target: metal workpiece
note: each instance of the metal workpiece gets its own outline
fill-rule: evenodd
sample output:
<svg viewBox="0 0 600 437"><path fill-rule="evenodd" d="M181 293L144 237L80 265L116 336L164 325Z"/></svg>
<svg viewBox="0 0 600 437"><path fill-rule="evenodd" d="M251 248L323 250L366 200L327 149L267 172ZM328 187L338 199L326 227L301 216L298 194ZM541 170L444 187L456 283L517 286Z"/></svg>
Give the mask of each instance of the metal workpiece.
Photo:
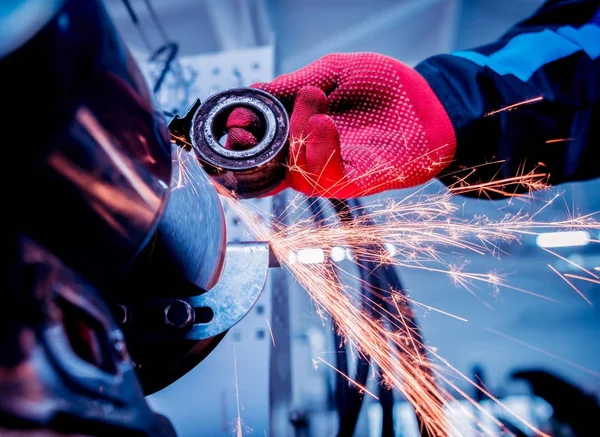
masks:
<svg viewBox="0 0 600 437"><path fill-rule="evenodd" d="M287 155L287 144L289 133L289 119L285 108L275 97L264 91L252 88L239 88L225 91L212 96L196 109L191 120L189 138L193 149L208 174L229 189L234 191L242 198L257 197L268 193L278 186L284 178ZM264 131L257 145L245 150L228 150L220 141L226 133L227 116L237 107L249 108L261 118Z"/></svg>
<svg viewBox="0 0 600 437"><path fill-rule="evenodd" d="M225 263L220 279L214 287L204 293L201 289L198 295L145 299L129 305L132 323L136 325L137 337L167 338L174 336L183 339L196 341L211 338L228 330L242 319L252 308L264 287L270 265L270 251L268 243L258 242L244 242L240 243L229 243L226 250ZM180 328L177 332L163 327ZM161 318L152 316L162 314Z"/></svg>
<svg viewBox="0 0 600 437"><path fill-rule="evenodd" d="M258 299L265 285L269 264L269 248L268 243L261 243L248 242L244 243L230 243L227 248L225 266L218 284L206 293L190 298L189 302L197 311L200 309L211 318L203 323L196 323L185 335L185 339L200 340L212 337L226 331L239 322L252 308Z"/></svg>
<svg viewBox="0 0 600 437"><path fill-rule="evenodd" d="M265 285L268 270L273 264L273 259L268 242L243 242L241 243L229 243L225 251L225 264L219 280L208 292L197 288L196 295L169 295L165 293L164 297L149 297L121 302L127 307L129 314L128 322L121 326L127 338L132 358L138 365L138 376L147 395L163 388L178 379L202 361L216 346L228 330L239 322L253 308Z"/></svg>

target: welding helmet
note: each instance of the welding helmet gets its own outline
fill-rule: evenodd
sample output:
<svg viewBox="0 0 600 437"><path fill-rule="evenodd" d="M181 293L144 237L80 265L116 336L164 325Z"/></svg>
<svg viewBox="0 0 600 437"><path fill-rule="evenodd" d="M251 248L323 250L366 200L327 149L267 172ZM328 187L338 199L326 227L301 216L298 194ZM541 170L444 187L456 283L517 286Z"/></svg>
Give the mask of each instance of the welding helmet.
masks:
<svg viewBox="0 0 600 437"><path fill-rule="evenodd" d="M227 248L224 216L219 197L198 163L171 144L165 120L130 54L118 36L100 0L6 0L0 3L0 84L2 88L5 216L2 279L0 315L0 428L38 427L89 435L103 435L123 428L134 435L173 436L173 429L167 420L149 410L143 396L166 386L192 368L214 348L226 330L250 309L263 285L232 281L238 273L235 262L228 262L230 275L223 274L225 254L252 259L255 263L269 260L266 248L253 245ZM253 292L224 318L220 317L217 299L242 288ZM252 264L243 268L252 275Z"/></svg>

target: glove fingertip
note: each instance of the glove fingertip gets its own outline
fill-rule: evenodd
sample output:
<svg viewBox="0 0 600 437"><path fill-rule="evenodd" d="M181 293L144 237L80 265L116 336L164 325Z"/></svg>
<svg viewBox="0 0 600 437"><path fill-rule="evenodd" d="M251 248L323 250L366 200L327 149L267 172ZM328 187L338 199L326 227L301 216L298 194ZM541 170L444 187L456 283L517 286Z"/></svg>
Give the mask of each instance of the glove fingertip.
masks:
<svg viewBox="0 0 600 437"><path fill-rule="evenodd" d="M337 159L340 155L340 142L338 129L331 117L325 114L314 114L309 120L306 127L307 143L307 160L309 154L314 163L322 162L322 157L335 154Z"/></svg>
<svg viewBox="0 0 600 437"><path fill-rule="evenodd" d="M307 170L314 180L315 190L318 194L331 197L345 188L346 184L344 168L342 160L339 133L336 125L333 119L327 115L323 114L317 114L310 119L307 125L307 144L305 153Z"/></svg>
<svg viewBox="0 0 600 437"><path fill-rule="evenodd" d="M300 89L295 100L294 107L290 120L290 136L295 139L303 139L306 137L308 124L312 117L317 114L324 114L327 110L328 102L324 92L318 88L313 86L305 86Z"/></svg>
<svg viewBox="0 0 600 437"><path fill-rule="evenodd" d="M226 129L239 128L248 128L257 127L261 122L259 116L252 110L248 108L242 107L237 107L230 113L227 119L226 124Z"/></svg>
<svg viewBox="0 0 600 437"><path fill-rule="evenodd" d="M258 142L255 136L251 133L245 129L236 127L228 130L227 134L227 138L226 143L224 147L230 150L246 150L251 148L255 146Z"/></svg>

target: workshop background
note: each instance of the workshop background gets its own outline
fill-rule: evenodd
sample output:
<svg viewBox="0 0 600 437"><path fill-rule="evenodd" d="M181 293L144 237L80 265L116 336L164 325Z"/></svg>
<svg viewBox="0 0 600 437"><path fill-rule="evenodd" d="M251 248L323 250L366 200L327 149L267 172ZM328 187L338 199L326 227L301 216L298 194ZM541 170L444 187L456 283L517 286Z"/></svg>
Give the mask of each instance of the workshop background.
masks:
<svg viewBox="0 0 600 437"><path fill-rule="evenodd" d="M493 40L544 2L538 0L129 0L106 0L110 14L141 66L165 111L183 114L196 98L204 99L213 92L268 80L281 73L291 72L330 52L371 51L386 54L411 65L433 54L473 47ZM463 317L468 323L433 311L415 310L426 341L459 370L470 377L477 373L491 392L535 425L544 426L553 412L549 405L531 393L530 387L509 377L517 369L545 369L593 394L600 392L600 287L592 283L577 282L588 303L556 275L547 264L564 273L575 269L569 260L590 269L600 265L599 245L585 243L600 238L598 234L576 239L564 238L558 251L565 260L548 255L535 237L500 248L506 253L499 258L463 254L472 272L495 270L508 274L511 285L550 296L554 302L504 288L499 294L484 287L473 294L452 284L446 276L412 270L398 270L405 288L415 300ZM337 417L332 397L335 374L325 365L315 367L313 359L335 349L331 325L318 316L306 293L283 271L273 271L258 304L205 361L174 384L149 398L152 405L171 419L181 437L232 436L239 412L244 425L244 436L317 437L336 435ZM521 208L533 212L560 190L565 199L545 209L538 219L551 221L573 212L590 213L600 210L599 182L563 185L537 195L538 202L478 201L456 197L465 217L485 214L497 218ZM381 436L381 406L367 395L354 436L377 437ZM411 407L397 394L394 408L396 436L419 436ZM248 238L236 226L240 222L227 211L229 240ZM282 207L269 198L252 201L267 212ZM411 191L397 191L380 197L402 198ZM483 400L483 405L495 414L497 407ZM476 398L473 388L465 384L460 387ZM426 192L435 192L444 189L435 183ZM168 73L162 73L170 59Z"/></svg>

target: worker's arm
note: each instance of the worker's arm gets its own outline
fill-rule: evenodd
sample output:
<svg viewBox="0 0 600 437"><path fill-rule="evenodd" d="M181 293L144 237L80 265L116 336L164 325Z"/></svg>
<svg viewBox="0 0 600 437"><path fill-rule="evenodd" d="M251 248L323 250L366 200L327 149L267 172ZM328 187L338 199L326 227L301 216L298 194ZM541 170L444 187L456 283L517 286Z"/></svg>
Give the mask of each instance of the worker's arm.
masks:
<svg viewBox="0 0 600 437"><path fill-rule="evenodd" d="M457 139L457 148L453 163L438 176L446 184L453 184L463 177L471 184L526 174L536 169L549 175L549 182L553 184L570 181L600 177L600 2L596 0L572 1L547 1L533 16L518 24L496 42L472 50L430 57L415 68L427 81L441 101L452 121ZM480 165L488 162L498 162L491 165ZM514 105L514 109L500 110Z"/></svg>
<svg viewBox="0 0 600 437"><path fill-rule="evenodd" d="M334 197L356 197L393 189L415 186L435 177L450 185L459 182L473 184L526 174L535 169L549 175L549 183L557 183L600 176L600 161L597 157L600 138L600 1L596 0L550 0L531 17L516 26L496 42L473 50L429 58L413 69L392 58L372 53L336 54L328 55L295 72L279 76L273 82L254 85L278 97L291 112L290 167L285 185L307 194ZM248 110L238 107L229 118L229 147L256 145L259 122ZM511 186L510 192L527 190L529 186Z"/></svg>

